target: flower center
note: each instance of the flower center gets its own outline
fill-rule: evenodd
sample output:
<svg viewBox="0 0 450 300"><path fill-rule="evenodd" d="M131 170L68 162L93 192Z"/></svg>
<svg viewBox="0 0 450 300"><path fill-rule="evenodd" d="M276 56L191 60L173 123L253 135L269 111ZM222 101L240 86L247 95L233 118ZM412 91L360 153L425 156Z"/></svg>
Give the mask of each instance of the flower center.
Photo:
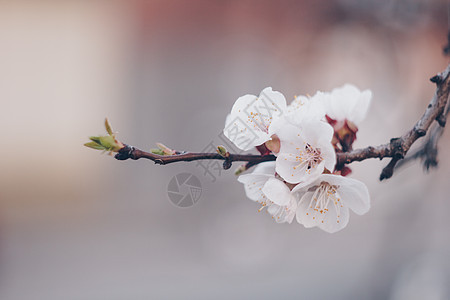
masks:
<svg viewBox="0 0 450 300"><path fill-rule="evenodd" d="M269 115L266 115L259 112L255 112L251 111L247 117L248 118L247 122L252 125L254 129L258 129L263 132L268 133L268 129L271 123L273 118Z"/></svg>
<svg viewBox="0 0 450 300"><path fill-rule="evenodd" d="M320 185L315 188L314 193L311 199L309 204L309 208L314 210L313 219L315 219L318 215L322 216L322 224L323 222L323 218L325 214L329 211L328 207L330 203L335 206L337 218L337 223L339 223L340 214L342 206L341 200L337 191L339 187L335 185L331 185L327 182L321 182Z"/></svg>
<svg viewBox="0 0 450 300"><path fill-rule="evenodd" d="M295 149L300 150L298 155L296 157L296 161L300 162L299 163L298 165L293 168L296 169L300 167L305 167L308 173L310 173L312 168L316 167L323 159L320 149L312 147L310 144L306 143L304 148L297 148Z"/></svg>
<svg viewBox="0 0 450 300"><path fill-rule="evenodd" d="M270 206L273 202L268 199L265 195L262 195L262 199L261 199L257 201L262 206L258 209L258 213L259 212L263 211L266 207Z"/></svg>

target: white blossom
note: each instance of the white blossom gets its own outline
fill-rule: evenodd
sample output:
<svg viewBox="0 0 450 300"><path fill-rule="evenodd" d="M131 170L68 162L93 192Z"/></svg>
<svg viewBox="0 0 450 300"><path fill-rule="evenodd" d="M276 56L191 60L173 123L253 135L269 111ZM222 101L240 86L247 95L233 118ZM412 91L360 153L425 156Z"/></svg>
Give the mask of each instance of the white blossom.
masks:
<svg viewBox="0 0 450 300"><path fill-rule="evenodd" d="M347 84L341 87L333 89L330 93L326 95L325 108L327 116L332 119L338 121L349 121L357 125L366 117L373 93L369 90L365 90L361 92L358 88L349 84Z"/></svg>
<svg viewBox="0 0 450 300"><path fill-rule="evenodd" d="M268 88L264 89L259 96L245 95L237 100L227 118L224 133L236 146L243 150L247 150L262 144L276 156L276 162L259 163L252 173L239 176L238 181L244 184L247 197L261 204L260 211L266 208L268 213L279 223L291 223L294 217L307 228L318 227L327 232L333 233L345 227L349 220L349 209L360 215L367 212L370 207L370 198L367 188L362 182L335 174L336 156L335 149L342 151L350 149L356 137L357 126L366 116L372 94L369 90L361 91L355 87L347 84L328 93L318 92L312 97L300 96L287 106L283 95Z"/></svg>
<svg viewBox="0 0 450 300"><path fill-rule="evenodd" d="M260 93L259 97L252 95L246 95L238 98L233 106L231 111L226 120L224 131L224 135L239 148L242 150L249 150L254 147L262 144L271 139L273 132L272 123L283 115L287 108L285 97L279 92L273 91L271 87L267 87Z"/></svg>
<svg viewBox="0 0 450 300"><path fill-rule="evenodd" d="M316 226L325 231L331 233L337 232L347 226L349 219L349 209L359 215L365 214L370 209L370 197L366 185L360 181L338 175L322 174L315 181L308 184L300 184L293 188L292 193L299 193L300 198L297 209L296 216L297 221L302 224L307 228L315 227Z"/></svg>
<svg viewBox="0 0 450 300"><path fill-rule="evenodd" d="M287 182L292 184L301 183L309 183L318 177L326 169L332 173L336 162L336 155L331 142L334 134L333 129L330 125L324 122L315 120L305 120L295 125L287 121L282 125L277 125L277 129L276 133L280 141L280 150L277 155L276 164L276 172Z"/></svg>
<svg viewBox="0 0 450 300"><path fill-rule="evenodd" d="M297 124L302 121L309 120L325 120L325 116L326 112L325 106L327 99L327 95L321 92L317 92L313 97L305 96L296 96L294 100L288 105L286 115L287 119L293 124Z"/></svg>

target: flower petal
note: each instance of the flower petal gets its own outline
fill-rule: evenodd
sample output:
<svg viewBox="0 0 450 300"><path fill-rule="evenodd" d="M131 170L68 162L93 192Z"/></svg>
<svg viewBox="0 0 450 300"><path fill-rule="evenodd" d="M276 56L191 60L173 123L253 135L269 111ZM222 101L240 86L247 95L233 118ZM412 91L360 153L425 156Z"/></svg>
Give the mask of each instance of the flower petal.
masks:
<svg viewBox="0 0 450 300"><path fill-rule="evenodd" d="M334 133L332 126L327 123L320 121L306 121L301 124L302 129L303 129L302 133L302 137L307 143L316 148L321 148L325 145L329 144L331 148L332 147L331 143Z"/></svg>
<svg viewBox="0 0 450 300"><path fill-rule="evenodd" d="M329 145L327 144L324 145L320 148L321 152L324 162L324 168L325 168L331 172L333 172L336 165L336 154L334 148L330 143Z"/></svg>
<svg viewBox="0 0 450 300"><path fill-rule="evenodd" d="M257 165L253 171L252 174L263 174L267 175L274 176L275 172L275 161L270 161L268 162L264 162Z"/></svg>
<svg viewBox="0 0 450 300"><path fill-rule="evenodd" d="M276 171L285 181L289 183L294 184L302 182L304 183L308 183L314 180L323 172L324 168L324 162L322 161L317 165L308 169L307 163L303 163L298 161L294 154L279 154L276 160Z"/></svg>
<svg viewBox="0 0 450 300"><path fill-rule="evenodd" d="M268 175L258 174L246 174L238 177L238 181L244 184L245 191L248 198L254 201L261 201L265 196L262 191L262 187L263 188L265 183L272 177Z"/></svg>
<svg viewBox="0 0 450 300"><path fill-rule="evenodd" d="M313 205L313 199L314 192L306 192L301 198L298 204L297 209L296 216L297 222L301 224L306 228L311 228L319 225L323 219L324 215L316 212Z"/></svg>
<svg viewBox="0 0 450 300"><path fill-rule="evenodd" d="M366 116L372 95L371 90L366 90L362 92L354 86L349 84L347 84L339 88L333 89L329 95L326 108L327 115L334 120L343 121L346 119L358 125Z"/></svg>
<svg viewBox="0 0 450 300"><path fill-rule="evenodd" d="M323 98L324 93L318 92L312 97L300 96L295 98L287 108L287 112L286 116L290 122L297 125L301 122L308 120L320 120L324 118L325 114L325 110Z"/></svg>
<svg viewBox="0 0 450 300"><path fill-rule="evenodd" d="M269 135L261 130L258 126L249 122L246 116L241 114L229 114L226 119L225 127L223 131L224 135L233 143L240 149L245 151L251 149L256 146L260 145L270 139Z"/></svg>
<svg viewBox="0 0 450 300"><path fill-rule="evenodd" d="M262 187L262 192L265 194L268 199L278 205L283 206L287 205L290 202L291 198L291 194L290 190L285 183L278 179L274 178L270 178L264 185L263 189Z"/></svg>
<svg viewBox="0 0 450 300"><path fill-rule="evenodd" d="M304 147L306 142L303 137L303 128L299 126L294 125L290 123L284 118L278 120L276 124L279 129L275 132L280 140L280 153L293 153L298 152L298 147Z"/></svg>
<svg viewBox="0 0 450 300"><path fill-rule="evenodd" d="M275 174L275 162L271 161L272 162L266 162L258 164L255 168L251 174L245 174L238 177L238 181L244 184L244 186L247 197L254 201L262 201L265 197L262 191L262 189L267 181L271 178L274 178Z"/></svg>
<svg viewBox="0 0 450 300"><path fill-rule="evenodd" d="M296 214L297 208L297 203L295 199L293 198L292 197L288 205L284 206L280 206L276 204L271 204L268 208L268 213L272 215L273 219L278 223L282 223L286 222L290 224L293 220Z"/></svg>
<svg viewBox="0 0 450 300"><path fill-rule="evenodd" d="M271 114L274 114L278 116L282 116L280 115L285 112L287 107L286 100L283 94L277 91L273 91L271 87L266 87L266 88L262 90L259 96L259 99L264 101L265 103L261 105L265 105L264 109L267 110L267 109L271 110ZM263 108L262 106L259 108Z"/></svg>
<svg viewBox="0 0 450 300"><path fill-rule="evenodd" d="M356 124L359 124L366 117L371 100L372 96L372 92L370 90L366 90L359 94L359 99L355 105L350 113L350 115L349 120L350 120Z"/></svg>
<svg viewBox="0 0 450 300"><path fill-rule="evenodd" d="M336 209L333 205L329 205L329 209L328 211L321 222L318 226L321 229L329 233L334 233L344 228L348 225L349 219L349 210L346 206L341 207L338 215Z"/></svg>
<svg viewBox="0 0 450 300"><path fill-rule="evenodd" d="M359 215L367 213L370 208L370 196L367 188L365 184L357 180L350 178L343 177L345 180L345 184L342 184L339 189L339 193L341 196L346 206L347 206L354 212Z"/></svg>

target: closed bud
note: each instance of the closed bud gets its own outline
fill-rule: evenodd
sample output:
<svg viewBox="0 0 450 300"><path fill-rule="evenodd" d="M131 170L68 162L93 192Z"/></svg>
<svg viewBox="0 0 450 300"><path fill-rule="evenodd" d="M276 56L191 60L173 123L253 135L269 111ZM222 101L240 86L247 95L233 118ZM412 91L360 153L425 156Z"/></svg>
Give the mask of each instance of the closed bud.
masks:
<svg viewBox="0 0 450 300"><path fill-rule="evenodd" d="M156 144L160 150L162 150L164 154L161 155L175 155L176 153L176 151L171 149L163 144L161 143L156 143Z"/></svg>
<svg viewBox="0 0 450 300"><path fill-rule="evenodd" d="M160 149L150 149L150 152L154 154L161 155L165 155L164 151Z"/></svg>
<svg viewBox="0 0 450 300"><path fill-rule="evenodd" d="M280 145L280 140L277 135L272 135L271 139L265 143L266 148L274 153L278 153L280 151L281 143Z"/></svg>
<svg viewBox="0 0 450 300"><path fill-rule="evenodd" d="M247 168L245 164L243 165L242 165L236 169L235 174L236 176L241 174L242 173L247 170Z"/></svg>
<svg viewBox="0 0 450 300"><path fill-rule="evenodd" d="M217 147L217 150L216 150L218 154L225 158L228 157L229 157L229 153L226 149L225 147L220 145L220 146Z"/></svg>

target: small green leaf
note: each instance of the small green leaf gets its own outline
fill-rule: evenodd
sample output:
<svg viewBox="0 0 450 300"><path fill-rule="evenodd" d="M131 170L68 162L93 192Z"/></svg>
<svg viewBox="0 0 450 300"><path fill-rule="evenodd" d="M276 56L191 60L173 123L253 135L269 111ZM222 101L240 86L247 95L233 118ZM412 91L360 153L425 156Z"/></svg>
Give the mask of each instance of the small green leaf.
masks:
<svg viewBox="0 0 450 300"><path fill-rule="evenodd" d="M97 143L92 141L92 142L85 143L84 146L94 149L99 150L105 150L105 148L101 145Z"/></svg>
<svg viewBox="0 0 450 300"><path fill-rule="evenodd" d="M107 118L105 120L105 126L106 130L108 133L108 135L98 136L91 136L88 138L92 141L85 144L83 144L87 147L92 148L98 150L109 151L110 153L113 152L117 152L124 147L124 144L117 140L115 135L112 130L111 126Z"/></svg>
<svg viewBox="0 0 450 300"><path fill-rule="evenodd" d="M100 139L100 144L106 149L110 151L119 150L120 148L117 144L113 136L109 136L109 135L107 136L101 136Z"/></svg>
<svg viewBox="0 0 450 300"><path fill-rule="evenodd" d="M97 143L98 144L102 143L100 141L100 136L92 136L88 138L90 139L90 140Z"/></svg>
<svg viewBox="0 0 450 300"><path fill-rule="evenodd" d="M109 135L113 135L113 131L111 126L107 118L105 118L105 125L106 131L107 131Z"/></svg>

